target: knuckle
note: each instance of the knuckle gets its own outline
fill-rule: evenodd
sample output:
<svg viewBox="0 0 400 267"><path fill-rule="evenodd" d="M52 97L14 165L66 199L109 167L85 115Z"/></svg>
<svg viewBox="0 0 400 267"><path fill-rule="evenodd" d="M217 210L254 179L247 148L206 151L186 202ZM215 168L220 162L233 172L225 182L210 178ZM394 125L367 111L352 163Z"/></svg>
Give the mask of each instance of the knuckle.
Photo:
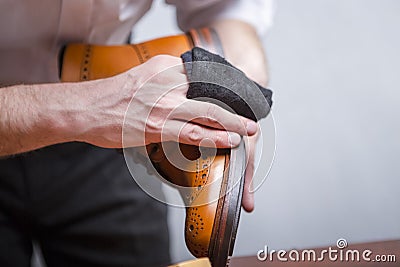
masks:
<svg viewBox="0 0 400 267"><path fill-rule="evenodd" d="M189 84L181 84L177 86L173 88L172 87L172 91L176 92L177 94L178 99L181 100L178 102L185 102L187 100L186 95L189 86L187 85Z"/></svg>
<svg viewBox="0 0 400 267"><path fill-rule="evenodd" d="M246 136L247 134L246 122L244 122L239 119L237 120L236 121L235 128L235 132L241 134L239 135L243 135Z"/></svg>
<svg viewBox="0 0 400 267"><path fill-rule="evenodd" d="M234 117L235 115L235 120L233 120L234 122L234 127L236 128L236 132L237 132L244 135L246 133L247 133L246 127L247 123L245 119L244 121L239 115L233 114Z"/></svg>
<svg viewBox="0 0 400 267"><path fill-rule="evenodd" d="M218 114L217 116L218 112L218 110L217 106L211 104L207 109L206 116L207 120L212 121L217 121L218 123L218 116L217 118Z"/></svg>
<svg viewBox="0 0 400 267"><path fill-rule="evenodd" d="M224 145L226 142L227 138L227 134L224 132L218 132L215 136L214 134L213 141L216 143L214 144L220 145Z"/></svg>
<svg viewBox="0 0 400 267"><path fill-rule="evenodd" d="M160 69L164 69L168 67L172 66L179 63L179 61L177 61L177 57L175 57L168 55L156 55L148 60L149 63L153 64L156 68Z"/></svg>
<svg viewBox="0 0 400 267"><path fill-rule="evenodd" d="M219 126L220 124L217 119L213 118L214 117L206 116L208 117L203 118L206 124L208 125L212 125L214 126L218 125Z"/></svg>
<svg viewBox="0 0 400 267"><path fill-rule="evenodd" d="M192 125L189 130L187 135L189 139L189 140L194 141L198 141L202 139L202 136L203 132L201 127L197 125Z"/></svg>

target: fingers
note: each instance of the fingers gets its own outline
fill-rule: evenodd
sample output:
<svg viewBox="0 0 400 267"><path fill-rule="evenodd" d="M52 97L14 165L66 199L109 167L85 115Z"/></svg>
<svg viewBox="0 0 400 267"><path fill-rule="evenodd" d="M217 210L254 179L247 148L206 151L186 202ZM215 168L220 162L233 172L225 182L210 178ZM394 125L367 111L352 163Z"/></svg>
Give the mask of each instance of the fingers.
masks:
<svg viewBox="0 0 400 267"><path fill-rule="evenodd" d="M241 135L244 136L253 136L257 131L257 123L251 120L233 113L217 105L211 103L188 99L186 97L188 86L184 68L179 58L168 56L157 56L145 63L152 66L152 72L160 75L155 75L148 79L142 89L137 92L134 98L139 100L135 104L139 107L147 105L148 116L145 115L144 125L147 133L152 135L152 140L156 139L161 136L165 124L174 121L175 125L170 127L168 133L171 134L180 134L178 140L184 143L194 144L198 145L204 139L210 139L218 147L231 147L237 145ZM182 122L191 122L185 126ZM181 129L178 133L177 129Z"/></svg>
<svg viewBox="0 0 400 267"><path fill-rule="evenodd" d="M243 192L242 205L245 211L250 212L254 211L254 201L253 182L252 184L254 173L255 167L254 163L255 159L255 151L257 140L259 135L258 132L254 135L244 139L246 148L247 161L245 173L244 188Z"/></svg>
<svg viewBox="0 0 400 267"><path fill-rule="evenodd" d="M175 141L183 143L192 145L213 147L222 148L229 148L238 146L241 140L240 135L236 133L223 130L210 128L197 124L189 122L185 122L176 120L172 120L167 122L163 128L162 137L161 141Z"/></svg>
<svg viewBox="0 0 400 267"><path fill-rule="evenodd" d="M254 173L254 159L249 160L247 164L245 173L244 188L242 202L242 206L246 212L252 212L254 209L254 193L252 189L253 189L252 180Z"/></svg>
<svg viewBox="0 0 400 267"><path fill-rule="evenodd" d="M192 100L187 100L179 105L176 109L172 111L171 117L175 119L186 121L191 121L195 123L200 124L205 126L237 133L243 136L248 135L250 136L256 133L258 128L257 123L249 119L242 117L214 104Z"/></svg>

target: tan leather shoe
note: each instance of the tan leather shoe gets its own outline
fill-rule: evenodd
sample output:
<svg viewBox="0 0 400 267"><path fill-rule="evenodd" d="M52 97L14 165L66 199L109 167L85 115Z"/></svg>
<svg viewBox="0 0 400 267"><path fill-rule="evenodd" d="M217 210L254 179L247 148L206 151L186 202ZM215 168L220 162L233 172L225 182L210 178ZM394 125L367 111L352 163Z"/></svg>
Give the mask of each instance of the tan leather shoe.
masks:
<svg viewBox="0 0 400 267"><path fill-rule="evenodd" d="M68 82L91 80L110 77L128 70L138 65L143 63L155 55L165 54L178 57L183 53L191 49L195 46L201 47L218 54L222 54L222 49L215 32L207 28L203 28L198 30L192 30L185 34L160 38L138 44L109 46L82 44L70 44L65 47L61 62L61 81Z"/></svg>
<svg viewBox="0 0 400 267"><path fill-rule="evenodd" d="M181 159L176 150L169 151L168 146L174 143L168 143L148 144L147 152L155 168L165 179L175 184L190 188L180 195L188 206L186 210L185 239L187 247L195 257L209 257L214 267L226 266L229 257L232 253L239 219L243 186L244 160L245 153L243 143L236 149L219 149L210 154L208 149L201 155L199 147L179 144L180 150L186 159L183 168L176 167L173 162ZM192 30L187 34L161 38L134 45L106 46L83 44L69 44L63 52L61 64L61 81L68 82L90 80L109 77L123 72L144 62L154 56L160 54L166 54L178 56L196 46L204 48L215 53L222 54L222 49L216 33L207 28Z"/></svg>
<svg viewBox="0 0 400 267"><path fill-rule="evenodd" d="M215 154L212 149L203 149L201 154L198 147L184 144L180 144L181 156L177 153L176 144L172 143L163 144L162 150L160 143L147 146L149 156L154 166L163 177L173 183L191 189L180 192L183 200L188 206L186 209L185 236L186 245L193 255L197 257L209 257L214 267L226 267L232 254L240 215L245 166L245 151L243 142L235 149L218 149ZM183 171L179 166L180 156L187 160Z"/></svg>

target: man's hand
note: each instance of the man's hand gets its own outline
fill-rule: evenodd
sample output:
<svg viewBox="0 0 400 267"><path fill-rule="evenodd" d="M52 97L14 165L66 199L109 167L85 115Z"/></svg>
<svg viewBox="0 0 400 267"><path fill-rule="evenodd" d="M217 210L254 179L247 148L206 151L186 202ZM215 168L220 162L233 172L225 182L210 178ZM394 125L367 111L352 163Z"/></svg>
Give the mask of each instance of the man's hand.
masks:
<svg viewBox="0 0 400 267"><path fill-rule="evenodd" d="M104 92L94 91L87 106L89 107L89 114L96 114L97 117L85 118L85 122L91 121L90 125L86 123L81 124L83 129L79 140L103 147L121 147L122 127L123 122L124 146L140 146L163 141L174 141L194 145L199 145L203 139L207 139L219 147L224 148L239 145L240 135L252 135L256 133L257 129L256 123L250 120L231 113L213 104L186 99L186 95L188 88L185 70L180 58L165 55L154 57L141 65L113 78L113 86L109 88L104 88Z"/></svg>
<svg viewBox="0 0 400 267"><path fill-rule="evenodd" d="M240 139L239 135L254 135L258 126L252 121L229 112L213 104L187 99L186 94L188 87L183 65L180 58L169 56L157 56L143 64L114 77L89 82L14 86L0 89L0 156L19 153L62 142L80 141L107 148L122 148L122 130L124 130L124 146L140 146L156 142L173 140L198 146L203 139L208 139L221 149L238 145Z"/></svg>

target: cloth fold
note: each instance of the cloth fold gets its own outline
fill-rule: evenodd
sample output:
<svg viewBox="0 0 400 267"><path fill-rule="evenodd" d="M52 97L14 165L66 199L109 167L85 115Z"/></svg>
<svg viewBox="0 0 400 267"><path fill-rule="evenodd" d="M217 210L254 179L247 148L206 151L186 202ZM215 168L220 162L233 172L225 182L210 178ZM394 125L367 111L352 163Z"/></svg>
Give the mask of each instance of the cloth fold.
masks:
<svg viewBox="0 0 400 267"><path fill-rule="evenodd" d="M201 48L196 47L180 56L185 64L185 68L189 82L189 88L187 94L187 99L195 99L214 103L227 109L232 112L250 119L257 121L265 117L269 114L272 103L272 91L263 87L250 79L241 71L235 67L222 57Z"/></svg>

